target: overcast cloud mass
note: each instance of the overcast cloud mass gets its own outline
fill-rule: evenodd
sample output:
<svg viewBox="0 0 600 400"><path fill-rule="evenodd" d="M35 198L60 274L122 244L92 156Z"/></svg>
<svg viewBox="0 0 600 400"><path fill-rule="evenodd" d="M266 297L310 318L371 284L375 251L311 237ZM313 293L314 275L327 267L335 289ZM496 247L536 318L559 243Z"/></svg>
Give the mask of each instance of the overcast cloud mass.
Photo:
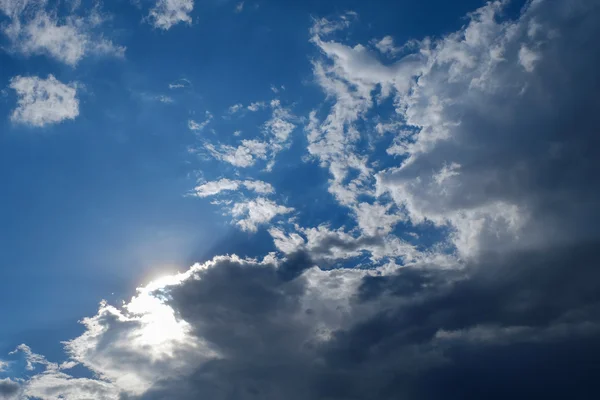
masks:
<svg viewBox="0 0 600 400"><path fill-rule="evenodd" d="M0 330L0 399L213 400L600 399L600 4L596 0L504 0L444 6L463 10L440 29L399 31L353 3L338 2L337 9L295 10L294 42L277 42L279 24L267 25L286 6L269 2L201 4L192 0L137 1L127 9L127 20L102 3L1 0L4 189L11 193L1 207L9 228L24 234L1 231L8 252L9 247L37 253L40 266L19 283L18 290L28 294L19 315L51 302L57 305L39 322L72 326L55 339L21 326L9 310L17 302L16 293L1 298L10 335ZM224 49L234 38L213 38L201 26L245 24L262 50ZM55 303L39 292L39 280L67 282L66 298ZM43 258L59 252L77 259L77 266L65 273ZM76 317L59 312L85 300L100 305ZM288 74L266 77L257 66L277 63ZM0 260L1 280L10 280L14 262ZM132 282L125 288L113 282L99 295L90 288L120 279ZM44 211L57 216L40 224L25 222ZM194 42L215 41L196 60ZM225 53L243 54L238 68L228 65ZM41 228L35 240L63 245L16 242ZM375 1L369 7L384 15L389 4ZM138 29L156 40L155 46L139 39ZM174 49L182 64L157 49ZM135 71L156 68L158 74L137 76Z"/></svg>

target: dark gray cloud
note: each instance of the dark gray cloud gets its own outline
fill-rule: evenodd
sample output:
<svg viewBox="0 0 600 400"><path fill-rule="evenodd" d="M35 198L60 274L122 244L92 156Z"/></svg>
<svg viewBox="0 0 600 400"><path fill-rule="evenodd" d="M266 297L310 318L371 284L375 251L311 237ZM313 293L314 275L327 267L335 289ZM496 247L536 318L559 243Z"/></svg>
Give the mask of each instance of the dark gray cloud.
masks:
<svg viewBox="0 0 600 400"><path fill-rule="evenodd" d="M12 380L8 378L4 379L0 379L0 399L15 399L20 390L20 387L19 383Z"/></svg>
<svg viewBox="0 0 600 400"><path fill-rule="evenodd" d="M334 329L327 340L315 340L313 312L302 304L308 295L306 275L284 279L273 266L250 268L234 262L225 262L176 288L170 294L173 306L194 328L195 334L207 340L221 356L204 364L188 376L158 383L141 398L148 399L174 398L189 399L204 397L214 399L373 399L470 398L483 391L499 398L500 394L514 398L549 397L574 390L584 399L600 394L592 375L600 369L593 361L600 353L600 346L595 339L600 332L600 243L595 242L538 252L519 252L508 257L502 254L487 254L484 261L459 270L445 270L432 266L402 268L394 275L364 277L345 315L350 322L347 327ZM553 381L537 376L540 369L559 379ZM459 375L457 371L472 377L460 376L461 385L451 378ZM494 377L495 365L499 367L499 375Z"/></svg>

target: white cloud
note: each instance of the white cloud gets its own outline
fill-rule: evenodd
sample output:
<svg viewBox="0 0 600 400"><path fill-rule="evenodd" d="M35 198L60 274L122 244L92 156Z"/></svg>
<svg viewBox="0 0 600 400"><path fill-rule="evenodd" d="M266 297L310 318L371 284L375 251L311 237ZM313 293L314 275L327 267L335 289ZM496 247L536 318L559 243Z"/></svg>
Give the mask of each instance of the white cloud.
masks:
<svg viewBox="0 0 600 400"><path fill-rule="evenodd" d="M194 7L194 0L157 0L156 4L150 11L149 16L154 27L165 30L169 29L173 26L181 22L189 24L193 23L190 15Z"/></svg>
<svg viewBox="0 0 600 400"><path fill-rule="evenodd" d="M102 24L104 20L97 10L84 17L69 15L61 23L56 14L45 10L46 2L32 2L25 1L3 4L0 8L10 19L10 23L3 26L3 32L10 40L12 44L12 50L28 55L44 54L73 67L87 54L123 57L125 52L125 47L117 45L100 34L94 33L94 28ZM32 9L36 9L35 14L28 11Z"/></svg>
<svg viewBox="0 0 600 400"><path fill-rule="evenodd" d="M296 125L290 121L294 119L294 117L288 109L282 107L278 100L275 100L270 103L273 109L272 118L265 123L265 128L267 132L273 135L276 143L283 143L287 141L290 135L296 127Z"/></svg>
<svg viewBox="0 0 600 400"><path fill-rule="evenodd" d="M238 112L244 108L242 104L238 103L239 104L235 104L229 107L228 111L230 114L234 114Z"/></svg>
<svg viewBox="0 0 600 400"><path fill-rule="evenodd" d="M261 101L262 102L254 102L250 104L247 108L250 111L255 112L266 107L266 103Z"/></svg>
<svg viewBox="0 0 600 400"><path fill-rule="evenodd" d="M296 118L289 109L281 105L280 101L276 99L270 102L271 111L271 117L263 124L264 140L242 140L238 146L231 145L206 143L204 146L214 158L226 162L235 166L244 168L254 166L258 160L267 161L265 168L266 171L271 171L275 163L275 159L278 153L289 147L291 142L290 135L296 127L297 116ZM254 111L267 106L263 101L250 104L246 109L242 104L234 104L229 109L229 114L234 114L247 109ZM233 135L238 136L242 131L236 131Z"/></svg>
<svg viewBox="0 0 600 400"><path fill-rule="evenodd" d="M201 122L198 122L192 119L188 119L188 128L193 131L198 132L202 132L211 121L212 121L213 117L212 113L206 110L205 115L205 120Z"/></svg>
<svg viewBox="0 0 600 400"><path fill-rule="evenodd" d="M33 398L47 400L60 400L67 399L82 400L86 399L109 400L115 400L119 399L119 390L112 384L99 379L85 378L75 378L62 372L54 370L49 370L38 374L29 379L23 390L23 394L28 398Z"/></svg>
<svg viewBox="0 0 600 400"><path fill-rule="evenodd" d="M217 159L238 167L245 168L253 166L258 159L266 160L269 144L255 140L242 140L240 145L236 147L228 145L220 145L217 147L211 144L205 144L205 148L210 152L213 157Z"/></svg>
<svg viewBox="0 0 600 400"><path fill-rule="evenodd" d="M389 36L385 36L380 40L376 42L375 41L375 46L380 52L384 54L393 56L397 54L400 50L399 48L395 47L393 37Z"/></svg>
<svg viewBox="0 0 600 400"><path fill-rule="evenodd" d="M187 80L189 79L181 78L168 85L169 89L178 89L191 87L191 81Z"/></svg>
<svg viewBox="0 0 600 400"><path fill-rule="evenodd" d="M76 96L77 89L75 84L64 84L60 82L54 76L49 75L47 79L42 79L38 77L27 77L17 76L11 79L9 87L16 91L18 98L17 103L17 107L10 116L13 122L26 124L37 127L42 127L46 125L58 123L67 119L75 119L79 114L79 102Z"/></svg>
<svg viewBox="0 0 600 400"><path fill-rule="evenodd" d="M407 218L400 212L396 211L391 211L392 206L389 204L386 205L378 203L371 204L363 202L357 205L354 209L358 225L364 235L372 236L385 235L391 232L394 226L399 222Z"/></svg>
<svg viewBox="0 0 600 400"><path fill-rule="evenodd" d="M258 226L269 222L279 215L287 214L295 210L294 209L280 205L266 198L259 197L258 199L237 203L235 204L231 210L231 215L235 218L236 222L241 228L243 230L253 232L257 231Z"/></svg>
<svg viewBox="0 0 600 400"><path fill-rule="evenodd" d="M264 194L269 194L274 192L274 188L269 183L261 181L255 180L246 180L242 183L247 189L252 190L257 193Z"/></svg>
<svg viewBox="0 0 600 400"><path fill-rule="evenodd" d="M235 8L235 12L237 13L241 13L243 11L244 5L244 1L242 1L238 3Z"/></svg>
<svg viewBox="0 0 600 400"><path fill-rule="evenodd" d="M262 181L252 180L247 180L243 181L237 180L232 180L225 178L216 181L212 181L204 183L194 188L194 195L201 197L213 196L225 191L237 191L242 186L243 186L250 190L260 194L270 194L274 192L273 187L268 183Z"/></svg>
<svg viewBox="0 0 600 400"><path fill-rule="evenodd" d="M519 51L519 62L527 72L531 72L535 69L535 64L539 61L540 55L534 51L528 48L527 46L523 45Z"/></svg>

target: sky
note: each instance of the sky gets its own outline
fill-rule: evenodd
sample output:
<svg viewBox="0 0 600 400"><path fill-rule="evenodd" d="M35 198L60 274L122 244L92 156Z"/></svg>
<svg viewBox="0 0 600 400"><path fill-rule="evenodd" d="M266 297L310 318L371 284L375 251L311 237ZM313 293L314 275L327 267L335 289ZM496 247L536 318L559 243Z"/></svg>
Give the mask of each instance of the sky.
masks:
<svg viewBox="0 0 600 400"><path fill-rule="evenodd" d="M194 400L383 400L600 398L596 377L600 374L600 185L600 99L600 3L596 0L327 1L133 0L0 0L0 400Z"/></svg>

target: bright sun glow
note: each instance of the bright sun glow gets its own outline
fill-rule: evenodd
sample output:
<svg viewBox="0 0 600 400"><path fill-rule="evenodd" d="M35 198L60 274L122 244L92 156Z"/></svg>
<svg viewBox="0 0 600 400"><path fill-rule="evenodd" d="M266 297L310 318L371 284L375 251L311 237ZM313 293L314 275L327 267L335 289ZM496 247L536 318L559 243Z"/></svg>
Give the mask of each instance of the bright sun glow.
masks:
<svg viewBox="0 0 600 400"><path fill-rule="evenodd" d="M138 289L138 295L132 298L130 302L124 306L127 311L137 316L137 320L141 323L142 327L138 336L134 339L139 345L150 347L154 356L159 357L164 354L171 355L173 347L178 343L185 341L189 328L189 323L177 318L173 310L169 305L165 304L163 299L156 295L156 291L172 285L177 285L185 278L185 274L178 274L161 277L151 282L146 286Z"/></svg>

